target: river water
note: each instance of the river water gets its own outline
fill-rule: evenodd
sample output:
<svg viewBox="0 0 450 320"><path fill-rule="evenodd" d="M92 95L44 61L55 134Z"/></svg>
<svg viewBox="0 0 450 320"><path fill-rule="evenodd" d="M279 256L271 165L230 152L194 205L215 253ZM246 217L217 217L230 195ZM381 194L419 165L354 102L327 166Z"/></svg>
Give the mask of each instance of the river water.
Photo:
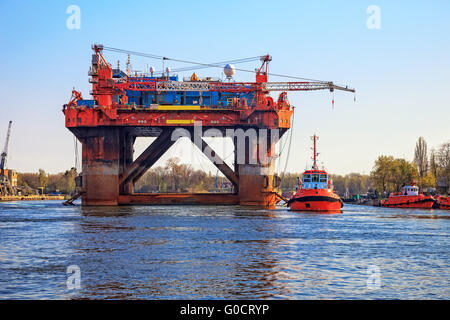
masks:
<svg viewBox="0 0 450 320"><path fill-rule="evenodd" d="M450 293L450 211L390 209L365 206L345 205L341 214L322 214L291 212L282 207L272 210L259 210L235 206L172 206L66 207L55 201L0 203L0 299L271 299L450 299Z"/></svg>

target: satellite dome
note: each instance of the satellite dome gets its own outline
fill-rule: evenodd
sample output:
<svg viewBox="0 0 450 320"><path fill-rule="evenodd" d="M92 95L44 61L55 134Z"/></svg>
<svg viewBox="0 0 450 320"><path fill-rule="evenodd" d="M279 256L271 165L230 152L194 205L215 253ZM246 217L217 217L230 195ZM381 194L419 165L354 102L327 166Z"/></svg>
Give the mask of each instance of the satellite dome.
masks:
<svg viewBox="0 0 450 320"><path fill-rule="evenodd" d="M228 77L226 78L231 78L234 74L235 73L235 69L234 65L230 64L226 64L228 65L225 65L224 70L224 74Z"/></svg>

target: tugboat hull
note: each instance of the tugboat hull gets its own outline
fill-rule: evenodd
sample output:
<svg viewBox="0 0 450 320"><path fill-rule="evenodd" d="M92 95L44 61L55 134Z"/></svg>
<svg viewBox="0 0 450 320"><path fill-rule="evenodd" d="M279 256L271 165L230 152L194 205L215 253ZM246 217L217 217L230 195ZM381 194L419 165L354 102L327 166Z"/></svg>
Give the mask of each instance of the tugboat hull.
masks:
<svg viewBox="0 0 450 320"><path fill-rule="evenodd" d="M294 196L289 200L287 204L290 208L290 210L301 211L313 211L331 213L339 213L343 205L343 202L338 195L333 192L332 183L328 176L328 174L324 169L320 170L317 164L317 160L316 143L318 138L315 134L312 138L314 143L313 148L313 163L312 170L307 170L303 172L301 186L299 180L297 187L298 190Z"/></svg>
<svg viewBox="0 0 450 320"><path fill-rule="evenodd" d="M308 200L302 201L305 199L297 199L292 202L290 206L290 210L297 211L338 211L342 208L342 204L338 201L339 202L334 202L319 200Z"/></svg>
<svg viewBox="0 0 450 320"><path fill-rule="evenodd" d="M343 203L339 196L331 192L322 190L302 190L299 194L295 196L290 200L288 204L291 210L296 211L338 211L343 207Z"/></svg>
<svg viewBox="0 0 450 320"><path fill-rule="evenodd" d="M396 197L391 197L387 200L382 202L382 206L386 207L395 208L416 208L431 209L436 201L432 197L418 196L394 196Z"/></svg>
<svg viewBox="0 0 450 320"><path fill-rule="evenodd" d="M439 197L437 201L438 207L440 209L450 210L450 197L441 197L443 196Z"/></svg>

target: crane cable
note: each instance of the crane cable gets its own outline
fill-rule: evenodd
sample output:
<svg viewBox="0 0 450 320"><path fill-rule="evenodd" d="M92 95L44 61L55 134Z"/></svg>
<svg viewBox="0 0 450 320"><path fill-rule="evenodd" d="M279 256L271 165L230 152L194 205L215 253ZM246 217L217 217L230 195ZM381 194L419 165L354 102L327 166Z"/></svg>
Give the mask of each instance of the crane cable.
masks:
<svg viewBox="0 0 450 320"><path fill-rule="evenodd" d="M293 130L294 126L295 112L293 112L292 125L290 129L291 130L290 135L289 142L288 151L286 159L285 165L282 176L284 177L286 171L289 158L291 147L292 138Z"/></svg>
<svg viewBox="0 0 450 320"><path fill-rule="evenodd" d="M283 136L280 140L281 147L280 151L278 155L278 167L280 167L281 159L284 149L289 139L287 138L286 137L283 142L282 139L283 141Z"/></svg>
<svg viewBox="0 0 450 320"><path fill-rule="evenodd" d="M166 60L184 63L193 64L199 65L201 67L186 67L173 70L182 71L186 71L200 68L204 68L215 67L222 68L223 64L230 63L241 63L253 61L261 59L261 56L257 56L253 57L238 59L213 63L202 63L184 60L172 58L151 54L115 48L109 47L103 47L104 50L109 51L126 54L140 56L153 59L162 60ZM162 73L160 71L156 73Z"/></svg>
<svg viewBox="0 0 450 320"><path fill-rule="evenodd" d="M76 137L74 135L73 139L74 137L74 153L75 157L74 162L74 167L77 171L78 173L79 166L78 161L79 163L78 158L78 142Z"/></svg>
<svg viewBox="0 0 450 320"><path fill-rule="evenodd" d="M151 54L144 53L140 52L121 49L117 48L103 46L103 50L110 51L114 52L140 56L153 59L161 60L165 61L166 60L178 62L183 63L193 64L206 67L224 68L216 64L211 64L191 61L172 58ZM271 73L268 73L268 75L272 76L302 80L319 82L323 83L327 83L330 81L326 81L308 78L294 76ZM247 69L235 68L236 71L251 73L256 73L256 71L248 70ZM261 59L261 56L257 57ZM250 57L246 59L251 59Z"/></svg>
<svg viewBox="0 0 450 320"><path fill-rule="evenodd" d="M225 61L215 63L211 63L210 65L214 65L217 67L222 68L224 64L236 64L250 62L254 61L259 60L260 57L254 57L252 58L240 59ZM195 66L180 68L173 69L172 72L179 72L195 70L200 69L208 68L211 66L207 65L209 66ZM154 72L157 73L161 73L166 72L163 70L161 71Z"/></svg>

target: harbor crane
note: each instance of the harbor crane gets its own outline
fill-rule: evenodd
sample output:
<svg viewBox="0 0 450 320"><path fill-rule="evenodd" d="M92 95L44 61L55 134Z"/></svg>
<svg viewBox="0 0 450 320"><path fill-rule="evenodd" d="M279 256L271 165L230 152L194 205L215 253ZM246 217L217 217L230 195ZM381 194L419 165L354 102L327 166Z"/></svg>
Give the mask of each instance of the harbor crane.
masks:
<svg viewBox="0 0 450 320"><path fill-rule="evenodd" d="M6 139L3 151L1 154L0 166L0 170L2 170L6 169L6 165L8 150L9 143L11 131L12 123L12 121L9 121L9 122Z"/></svg>
<svg viewBox="0 0 450 320"><path fill-rule="evenodd" d="M12 123L12 121L9 121L9 122L6 139L5 143L4 148L0 156L0 192L5 195L14 193L13 192L13 191L8 178L8 171L6 168L7 157L8 153L8 149L11 131Z"/></svg>

